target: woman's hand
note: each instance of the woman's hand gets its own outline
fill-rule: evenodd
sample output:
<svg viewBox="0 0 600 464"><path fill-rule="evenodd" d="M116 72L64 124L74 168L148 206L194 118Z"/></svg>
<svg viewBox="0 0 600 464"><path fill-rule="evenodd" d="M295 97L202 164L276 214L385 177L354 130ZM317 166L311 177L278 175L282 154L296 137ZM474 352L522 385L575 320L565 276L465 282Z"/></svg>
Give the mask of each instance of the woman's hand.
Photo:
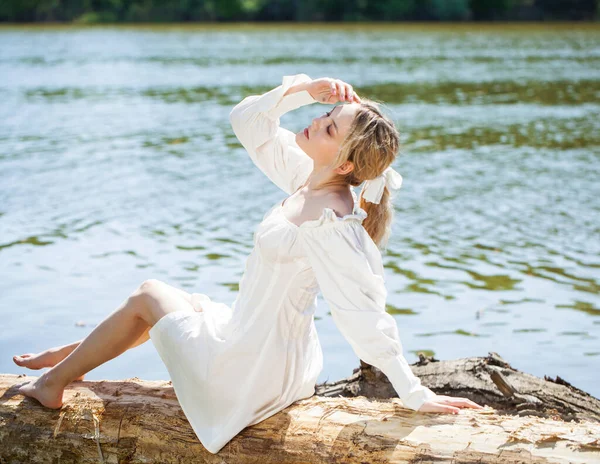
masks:
<svg viewBox="0 0 600 464"><path fill-rule="evenodd" d="M453 413L455 414L459 412L460 408L466 408L485 409L484 407L474 402L467 398L459 397L454 397L442 395L436 395L436 397L431 400L424 402L417 412L430 412Z"/></svg>
<svg viewBox="0 0 600 464"><path fill-rule="evenodd" d="M358 103L362 102L360 98L354 91L351 85L341 80L326 77L313 80L307 84L306 89L314 99L322 103L329 104L345 101Z"/></svg>

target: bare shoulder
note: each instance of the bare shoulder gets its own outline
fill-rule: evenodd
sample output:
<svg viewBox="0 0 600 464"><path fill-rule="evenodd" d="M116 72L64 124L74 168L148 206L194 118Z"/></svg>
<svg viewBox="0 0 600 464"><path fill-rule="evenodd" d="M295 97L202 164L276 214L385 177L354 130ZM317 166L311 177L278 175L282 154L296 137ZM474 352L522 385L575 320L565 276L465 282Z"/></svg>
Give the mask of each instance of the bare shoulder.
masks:
<svg viewBox="0 0 600 464"><path fill-rule="evenodd" d="M312 217L318 218L321 214L324 208L330 208L335 212L337 216L342 217L346 215L351 214L354 208L354 201L350 192L346 193L340 193L335 192L319 197L307 201L307 210L309 210Z"/></svg>
<svg viewBox="0 0 600 464"><path fill-rule="evenodd" d="M336 193L331 195L329 202L330 203L329 207L333 209L336 214L341 217L348 215L352 213L354 209L354 200L350 192L342 194Z"/></svg>
<svg viewBox="0 0 600 464"><path fill-rule="evenodd" d="M341 193L334 192L321 196L310 197L300 194L290 197L285 201L285 205L282 212L290 222L299 225L306 221L315 220L320 218L325 208L331 208L339 218L346 215L351 214L354 208L354 200L350 191Z"/></svg>

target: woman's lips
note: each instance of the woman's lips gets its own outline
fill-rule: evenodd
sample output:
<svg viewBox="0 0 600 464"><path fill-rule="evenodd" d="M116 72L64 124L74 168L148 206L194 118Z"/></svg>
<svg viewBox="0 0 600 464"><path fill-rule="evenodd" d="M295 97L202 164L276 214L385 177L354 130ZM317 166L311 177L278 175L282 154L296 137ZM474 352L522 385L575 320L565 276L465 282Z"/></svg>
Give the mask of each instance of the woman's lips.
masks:
<svg viewBox="0 0 600 464"><path fill-rule="evenodd" d="M309 133L308 128L305 128L304 131L304 135L305 135L308 140L309 138Z"/></svg>

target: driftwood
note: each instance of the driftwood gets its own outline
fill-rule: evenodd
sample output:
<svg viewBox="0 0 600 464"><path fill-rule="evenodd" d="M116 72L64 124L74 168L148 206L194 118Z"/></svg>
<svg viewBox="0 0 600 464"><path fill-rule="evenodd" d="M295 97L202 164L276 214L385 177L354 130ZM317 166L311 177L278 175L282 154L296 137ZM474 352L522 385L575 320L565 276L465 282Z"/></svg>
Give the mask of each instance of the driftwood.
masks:
<svg viewBox="0 0 600 464"><path fill-rule="evenodd" d="M419 413L403 407L383 373L363 363L348 380L317 385L317 395L295 403L279 413L242 431L217 454L211 454L201 445L180 408L169 381L145 381L135 378L118 381L82 381L71 384L65 392L63 407L59 410L44 408L37 401L17 394L17 387L33 377L21 375L0 374L0 464L27 463L195 463L416 463L444 462L463 463L600 463L600 400L559 379L542 379L514 370L495 353L487 357L445 361L423 358L411 367L423 383L438 394L467 397L487 407L483 410L462 409L460 414Z"/></svg>
<svg viewBox="0 0 600 464"><path fill-rule="evenodd" d="M432 357L419 356L420 360L411 366L415 374L421 379L422 383L439 395L466 397L479 404L491 406L501 414L536 416L551 418L559 418L564 421L581 420L600 422L600 400L577 388L558 376L554 380L546 375L543 379L514 369L496 353L491 352L487 357L478 357L439 361ZM351 377L339 381L317 385L316 394L321 396L336 397L341 395L345 397L364 396L370 398L389 398L397 396L388 380L382 372L361 361L359 368L355 369Z"/></svg>

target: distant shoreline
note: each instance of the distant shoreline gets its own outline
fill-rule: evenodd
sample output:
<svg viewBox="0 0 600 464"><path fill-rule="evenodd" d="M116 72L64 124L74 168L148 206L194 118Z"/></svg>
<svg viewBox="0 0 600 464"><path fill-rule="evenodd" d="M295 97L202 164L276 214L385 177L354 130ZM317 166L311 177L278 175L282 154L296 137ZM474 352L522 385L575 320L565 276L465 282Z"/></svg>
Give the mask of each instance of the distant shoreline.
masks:
<svg viewBox="0 0 600 464"><path fill-rule="evenodd" d="M350 21L344 22L334 21L330 22L326 21L299 22L295 21L201 21L175 22L120 22L86 23L74 21L0 22L0 27L47 26L73 26L85 28L114 26L135 27L188 27L192 28L202 26L225 27L229 26L237 28L242 27L254 28L277 27L306 27L310 28L323 26L343 28L366 27L395 27L400 25L412 28L427 26L444 28L471 27L499 28L544 27L548 26L555 27L570 27L574 26L594 29L600 27L600 20L587 20L557 21L552 20L536 21L521 21L515 20L505 21L418 21Z"/></svg>

